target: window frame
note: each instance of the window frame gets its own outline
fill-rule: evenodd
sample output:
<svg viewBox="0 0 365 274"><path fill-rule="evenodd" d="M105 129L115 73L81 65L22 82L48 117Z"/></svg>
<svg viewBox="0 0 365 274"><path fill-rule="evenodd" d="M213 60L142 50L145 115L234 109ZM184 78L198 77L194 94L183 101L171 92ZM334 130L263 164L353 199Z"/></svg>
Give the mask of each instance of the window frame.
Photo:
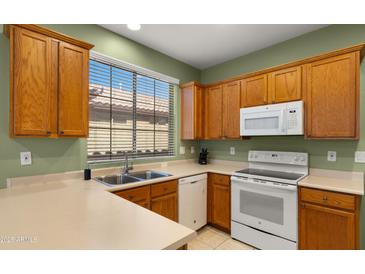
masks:
<svg viewBox="0 0 365 274"><path fill-rule="evenodd" d="M108 147L102 155L98 156L89 155L89 137L87 140L87 163L97 163L119 161L124 159L124 154L118 154L119 151L114 155L113 138L115 132L121 131L130 130L132 135L132 150L129 150L129 157L136 159L144 159L171 158L176 157L177 134L176 129L177 122L176 117L176 93L179 80L144 68L133 65L92 51L89 59L90 65L90 71L92 61L106 65L110 69L109 80L109 84L105 87L109 88L109 96L105 96L95 95L106 98L111 101L108 106L110 115L109 124L108 128L91 125L92 119L88 120L90 129L104 129L108 131L109 141L106 147ZM127 72L132 73L132 101L129 102L133 104L132 111L132 129L120 129L113 127L112 123L113 119L113 100L127 101L113 96L114 83L113 82L113 68ZM137 116L138 112L137 105L137 99L138 91L142 94L138 89L138 76L147 77L148 81L153 81L153 129L146 130L142 129L138 129L137 122ZM168 106L167 123L168 126L167 131L156 129L156 80L167 85ZM153 151L147 152L147 148L144 152L139 152L137 144L137 131L153 131ZM167 152L156 151L156 133L167 133ZM91 84L91 72L88 79ZM89 94L91 95L92 90L89 86ZM89 98L89 103L92 101Z"/></svg>

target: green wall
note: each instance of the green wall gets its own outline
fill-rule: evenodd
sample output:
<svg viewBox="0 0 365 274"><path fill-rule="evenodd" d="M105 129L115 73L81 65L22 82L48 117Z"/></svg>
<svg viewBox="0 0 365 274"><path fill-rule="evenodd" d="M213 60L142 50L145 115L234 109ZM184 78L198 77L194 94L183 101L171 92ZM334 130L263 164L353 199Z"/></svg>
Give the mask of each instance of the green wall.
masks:
<svg viewBox="0 0 365 274"><path fill-rule="evenodd" d="M59 172L84 169L86 162L86 139L56 139L34 138L9 138L8 132L9 122L9 39L2 34L3 29L3 25L0 25L0 140L0 188L5 187L6 183L6 178L12 177ZM200 70L194 68L142 45L108 31L96 25L47 25L47 27L63 33L89 42L95 45L94 50L107 55L180 79L182 83L193 80L200 80ZM19 153L23 151L31 151L33 163L31 166L21 167L20 164ZM176 134L177 141L176 148L180 147L179 133L179 125L180 121L179 117L180 109L179 96L176 96L176 123L177 127ZM195 157L195 155L190 154L190 149L187 149L185 155L179 155L177 150L177 155L174 159L179 159ZM198 146L195 142L182 142L188 148L192 145Z"/></svg>
<svg viewBox="0 0 365 274"><path fill-rule="evenodd" d="M241 161L247 161L248 151L252 149L308 152L310 156L309 160L311 167L320 168L353 171L351 170L365 172L365 164L358 164L354 163L354 154L356 150L365 150L365 128L362 123L365 117L365 109L362 104L365 100L365 60L361 63L360 90L361 95L360 102L361 109L360 132L361 139L358 141L327 141L323 140L319 141L304 140L303 136L273 137L253 137L249 140L229 141L206 141L200 142L200 147L207 147L211 158ZM255 52L215 66L202 71L202 83L208 83L244 73L253 71L285 63L337 49L361 43L365 43L365 25L331 25L331 26L309 33L273 46ZM365 249L365 202L363 202L361 211L362 219L361 233L362 243L362 249ZM337 162L327 162L327 150L337 151ZM229 155L229 150L232 145L236 150L236 156Z"/></svg>

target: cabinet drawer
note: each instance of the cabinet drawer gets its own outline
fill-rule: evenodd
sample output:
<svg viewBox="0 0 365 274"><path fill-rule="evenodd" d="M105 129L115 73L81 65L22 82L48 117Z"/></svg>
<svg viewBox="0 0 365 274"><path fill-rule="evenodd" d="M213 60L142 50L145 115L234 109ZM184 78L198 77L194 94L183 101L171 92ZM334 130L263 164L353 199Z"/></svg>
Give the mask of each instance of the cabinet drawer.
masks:
<svg viewBox="0 0 365 274"><path fill-rule="evenodd" d="M151 197L153 198L159 196L165 195L171 193L173 193L177 191L177 181L175 180L166 182L162 183L156 184L151 185Z"/></svg>
<svg viewBox="0 0 365 274"><path fill-rule="evenodd" d="M150 186L145 186L141 187L130 189L125 190L113 193L119 196L132 202L136 203L143 200L149 200L150 188Z"/></svg>
<svg viewBox="0 0 365 274"><path fill-rule="evenodd" d="M221 184L219 185L229 186L230 184L230 176L217 174L213 173L209 173L209 181L214 184Z"/></svg>
<svg viewBox="0 0 365 274"><path fill-rule="evenodd" d="M355 210L356 206L356 201L355 196L347 194L314 189L306 188L301 188L301 201L303 201L315 203L344 209L351 210Z"/></svg>

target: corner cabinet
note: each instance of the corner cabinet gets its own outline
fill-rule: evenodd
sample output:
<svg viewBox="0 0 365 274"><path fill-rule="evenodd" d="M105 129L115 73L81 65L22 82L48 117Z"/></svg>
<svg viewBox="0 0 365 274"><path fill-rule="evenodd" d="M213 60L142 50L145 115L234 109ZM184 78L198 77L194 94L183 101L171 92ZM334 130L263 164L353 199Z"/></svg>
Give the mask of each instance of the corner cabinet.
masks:
<svg viewBox="0 0 365 274"><path fill-rule="evenodd" d="M181 135L181 139L186 140L191 140L202 139L204 135L203 133L204 113L204 98L203 87L195 82L191 82L181 86Z"/></svg>
<svg viewBox="0 0 365 274"><path fill-rule="evenodd" d="M306 106L305 110L306 114L306 138L351 139L359 139L359 80L360 74L359 70L360 62L360 53L358 51L313 62L306 65Z"/></svg>
<svg viewBox="0 0 365 274"><path fill-rule="evenodd" d="M358 196L354 195L316 189L301 187L299 193L299 249L310 250L336 250L359 249L359 209L360 201Z"/></svg>
<svg viewBox="0 0 365 274"><path fill-rule="evenodd" d="M93 46L89 44L36 25L4 25L4 33L10 37L10 136L15 137L88 137L88 75L89 51Z"/></svg>

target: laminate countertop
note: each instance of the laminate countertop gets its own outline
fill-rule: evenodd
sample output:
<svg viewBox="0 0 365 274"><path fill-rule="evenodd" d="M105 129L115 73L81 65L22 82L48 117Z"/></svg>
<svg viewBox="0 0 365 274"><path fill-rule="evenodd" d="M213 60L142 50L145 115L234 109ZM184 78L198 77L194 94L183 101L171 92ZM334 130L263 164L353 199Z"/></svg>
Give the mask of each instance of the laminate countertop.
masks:
<svg viewBox="0 0 365 274"><path fill-rule="evenodd" d="M196 232L190 229L115 195L111 192L209 172L231 175L233 172L247 167L247 162L223 161L213 161L207 165L201 165L188 160L163 163L136 165L133 170L137 171L149 169L169 173L170 177L162 178L112 187L103 184L93 180L87 181L82 180L82 171L8 179L8 188L0 190L0 214L1 218L0 233L0 249L155 249L176 249L186 244L196 236ZM299 185L349 193L363 195L364 189L362 173L341 173L340 177L335 171L334 178L332 171L311 170L309 175ZM93 177L120 173L120 168L106 168L93 170Z"/></svg>
<svg viewBox="0 0 365 274"><path fill-rule="evenodd" d="M237 169L237 165L232 165L224 163L202 166L190 161L179 161L167 164L135 165L135 170L153 169L160 170L170 173L171 177L161 179L145 181L141 183L134 183L120 187L109 187L93 180L87 181L82 180L82 172L75 172L16 178L8 180L8 188L0 190L0 214L1 218L0 233L0 249L145 249L149 250L176 249L186 244L196 236L196 232L188 228L137 205L115 195L111 191L164 181L211 171L226 174L230 174ZM107 168L95 171L93 176L110 174L120 172L120 168Z"/></svg>

